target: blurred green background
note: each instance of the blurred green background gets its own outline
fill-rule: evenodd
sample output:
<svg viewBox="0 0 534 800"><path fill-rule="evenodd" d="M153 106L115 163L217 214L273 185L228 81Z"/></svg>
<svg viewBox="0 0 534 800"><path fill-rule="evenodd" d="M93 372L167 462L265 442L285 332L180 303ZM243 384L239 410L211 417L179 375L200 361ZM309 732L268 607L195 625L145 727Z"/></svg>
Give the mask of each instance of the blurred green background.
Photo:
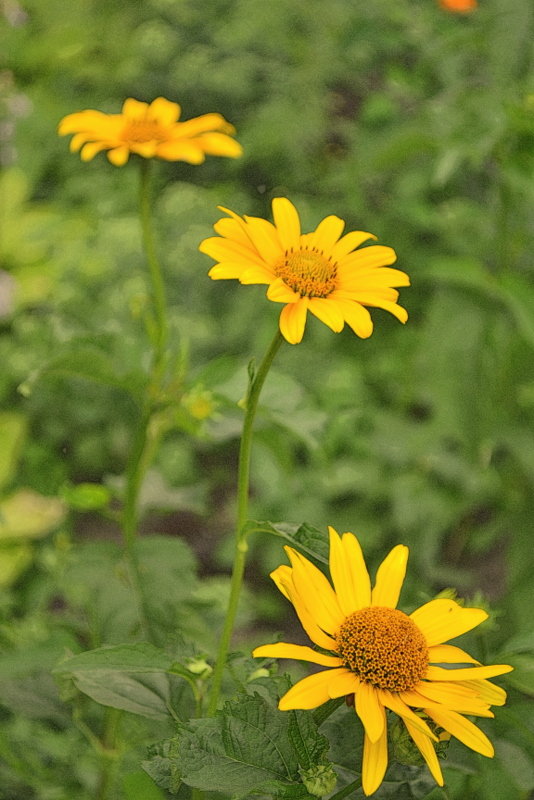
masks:
<svg viewBox="0 0 534 800"><path fill-rule="evenodd" d="M400 293L411 318L404 327L381 310L374 310L375 333L364 342L347 330L338 335L310 318L302 345L283 347L265 387L253 455L251 509L255 518L327 525L357 533L373 566L399 541L411 546L411 574L402 599L412 607L446 587L495 609L483 639L470 637L481 658L514 662L511 703L488 728L500 743L493 763L478 758L448 771L452 797L527 799L534 788L534 637L532 633L534 481L534 9L531 0L483 0L473 15L448 14L433 0L329 0L213 0L83 1L4 0L0 5L0 483L0 720L8 734L0 745L2 800L56 800L98 797L98 756L89 752L84 725L100 726L100 708L73 707L75 726L48 673L63 653L121 641L132 635L119 587L108 602L100 592L103 568L117 558L118 530L113 518L149 353L142 317L147 301L137 210L137 165L114 169L102 155L84 165L55 132L62 116L89 107L116 114L128 95L147 102L160 95L181 104L183 119L217 110L233 123L246 154L238 161L210 158L201 167L160 162L156 171L155 208L158 244L167 282L178 390L174 417L143 488L144 533L186 538L193 553L177 539L182 568L191 572L191 603L180 622L209 654L209 624L218 624L231 550L236 459L248 360L262 355L276 328L279 306L264 299L264 288L208 280L211 261L196 250L220 215L217 205L269 217L271 198L285 194L299 207L305 231L333 212L347 221L347 228L369 230L397 251L399 268L411 274L412 287ZM256 538L248 576L254 580L239 634L246 648L291 623L266 574L284 558L279 541ZM147 738L162 737L134 716L120 772L138 764ZM117 780L116 797L149 799Z"/></svg>

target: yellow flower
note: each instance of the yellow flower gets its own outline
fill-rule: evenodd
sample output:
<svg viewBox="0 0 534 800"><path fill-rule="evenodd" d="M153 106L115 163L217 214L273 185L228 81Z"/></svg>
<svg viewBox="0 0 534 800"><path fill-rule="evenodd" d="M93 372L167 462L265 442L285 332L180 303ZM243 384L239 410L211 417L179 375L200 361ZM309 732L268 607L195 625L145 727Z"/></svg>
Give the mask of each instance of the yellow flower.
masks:
<svg viewBox="0 0 534 800"><path fill-rule="evenodd" d="M203 240L199 249L219 262L208 272L212 279L237 279L244 284L268 284L267 296L269 300L286 304L280 315L280 330L289 343L298 344L303 336L308 310L334 331L341 332L346 322L359 337L366 338L372 334L373 324L366 306L373 306L388 310L404 323L408 317L406 311L396 303L399 294L393 287L410 285L406 273L388 267L397 260L393 248L377 245L358 249L363 242L377 238L372 234L356 230L343 235L344 221L333 215L325 218L312 233L302 234L298 212L287 198L274 198L272 205L274 225L264 219L246 216L242 218L233 212L221 207L230 217L219 220L214 227L219 236Z"/></svg>
<svg viewBox="0 0 534 800"><path fill-rule="evenodd" d="M286 549L292 566L280 566L271 575L278 588L293 605L308 636L319 649L282 642L261 646L253 651L254 656L298 659L328 667L297 682L279 701L279 709L313 709L332 698L349 696L365 729L362 772L363 789L367 796L376 791L382 782L387 766L387 709L400 717L438 784L443 785L442 773L432 742L439 740L436 729L442 729L484 756L493 756L493 747L486 735L463 715L491 717L490 704L501 705L505 702L506 692L486 679L511 671L508 665L483 666L460 648L444 643L476 627L489 616L483 609L462 607L452 599L440 598L428 602L408 616L396 608L406 570L409 549L403 545L395 546L379 567L373 589L359 543L353 534L347 532L341 537L330 527L330 551L329 566L333 584L306 558L290 547Z"/></svg>
<svg viewBox="0 0 534 800"><path fill-rule="evenodd" d="M130 98L125 101L120 114L107 114L94 110L86 110L68 115L61 120L58 130L60 135L74 134L70 144L71 151L80 151L81 159L89 162L100 150L107 150L108 159L116 166L123 166L127 161L131 152L146 158L156 157L171 161L185 161L192 164L202 163L207 155L238 157L243 153L240 144L229 135L236 131L220 114L211 113L182 122L178 122L181 110L179 105L160 97L149 104Z"/></svg>

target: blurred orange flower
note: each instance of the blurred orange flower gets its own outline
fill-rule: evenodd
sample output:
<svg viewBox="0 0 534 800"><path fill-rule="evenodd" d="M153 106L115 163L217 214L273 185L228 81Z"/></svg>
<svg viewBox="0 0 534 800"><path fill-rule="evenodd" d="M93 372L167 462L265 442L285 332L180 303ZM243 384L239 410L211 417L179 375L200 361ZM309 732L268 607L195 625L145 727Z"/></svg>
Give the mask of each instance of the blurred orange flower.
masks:
<svg viewBox="0 0 534 800"><path fill-rule="evenodd" d="M439 0L439 3L442 8L453 13L468 13L475 10L478 6L477 0Z"/></svg>
<svg viewBox="0 0 534 800"><path fill-rule="evenodd" d="M159 97L150 104L129 98L124 102L121 114L108 114L95 110L86 110L70 114L61 120L58 130L60 135L74 134L70 144L71 151L79 151L82 161L90 161L99 151L106 150L109 161L117 166L123 166L127 161L131 152L146 158L158 157L170 161L183 161L193 164L203 163L206 155L237 157L242 154L241 145L230 136L236 131L220 114L210 113L182 122L178 121L181 111L180 105Z"/></svg>

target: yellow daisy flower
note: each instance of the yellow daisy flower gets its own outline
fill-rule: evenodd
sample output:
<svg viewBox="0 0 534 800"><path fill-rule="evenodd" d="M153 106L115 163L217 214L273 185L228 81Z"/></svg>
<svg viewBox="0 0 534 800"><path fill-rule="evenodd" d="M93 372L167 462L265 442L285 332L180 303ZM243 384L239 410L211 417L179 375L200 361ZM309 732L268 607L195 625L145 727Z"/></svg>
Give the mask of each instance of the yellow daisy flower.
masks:
<svg viewBox="0 0 534 800"><path fill-rule="evenodd" d="M512 667L505 665L483 666L460 648L445 643L477 626L489 616L483 609L462 607L452 599L434 599L408 615L396 608L406 570L409 549L402 545L396 546L380 565L373 589L358 540L352 533L344 533L341 538L333 528L329 528L330 540L329 566L333 584L307 559L291 547L285 548L292 566L280 566L271 575L280 591L293 604L304 630L319 649L282 642L260 646L254 650L253 656L297 659L328 667L297 682L279 701L279 709L313 709L332 698L349 696L365 729L362 771L362 785L366 796L375 792L382 782L388 763L386 710L400 717L438 784L443 785L442 771L432 742L437 741L436 728L443 729L477 752L490 757L494 754L492 744L483 732L463 715L493 717L489 704L502 705L506 698L506 692L486 679L511 671Z"/></svg>
<svg viewBox="0 0 534 800"><path fill-rule="evenodd" d="M80 151L82 161L90 161L100 150L106 150L109 161L117 166L123 166L127 161L131 152L146 158L156 157L171 161L185 161L192 164L201 164L207 155L237 157L242 154L242 146L229 135L235 133L235 129L219 114L211 113L182 122L178 122L181 110L179 105L160 97L149 104L130 98L125 101L120 114L107 114L92 109L70 114L61 120L58 130L60 135L74 134L70 144L71 151Z"/></svg>
<svg viewBox="0 0 534 800"><path fill-rule="evenodd" d="M303 336L308 310L334 331L342 331L345 321L360 338L367 338L372 334L373 324L366 305L386 309L404 323L407 319L407 311L397 304L398 293L393 287L410 285L409 277L403 272L388 267L397 260L393 248L377 245L357 249L365 241L376 238L373 234L355 230L342 236L345 222L336 216L327 216L312 233L302 234L298 211L287 198L279 197L272 201L274 225L266 220L248 216L240 217L233 212L221 207L229 216L218 221L213 228L220 235L203 240L199 249L219 262L208 272L212 279L237 279L244 284L268 284L267 296L269 300L285 304L280 315L280 330L288 343L299 343Z"/></svg>

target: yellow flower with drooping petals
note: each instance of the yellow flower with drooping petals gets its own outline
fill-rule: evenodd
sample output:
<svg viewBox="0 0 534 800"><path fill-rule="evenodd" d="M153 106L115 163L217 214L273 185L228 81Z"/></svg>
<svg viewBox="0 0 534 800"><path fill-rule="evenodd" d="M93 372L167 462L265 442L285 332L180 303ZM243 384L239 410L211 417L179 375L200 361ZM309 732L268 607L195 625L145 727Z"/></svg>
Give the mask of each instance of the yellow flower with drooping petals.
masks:
<svg viewBox="0 0 534 800"><path fill-rule="evenodd" d="M364 242L377 238L371 233L352 231L342 236L345 222L335 215L326 217L312 233L302 234L298 211L287 198L279 197L272 201L274 224L261 218L247 216L241 217L231 211L221 207L229 216L218 221L213 228L220 235L203 240L199 249L219 262L208 272L212 279L237 279L244 284L268 284L267 299L285 304L280 315L280 331L289 343L296 344L302 340L308 310L335 332L341 331L346 322L359 337L366 338L372 334L373 324L367 306L386 309L404 323L407 319L407 311L397 304L398 293L394 287L410 285L409 277L402 271L389 268L396 260L395 251L390 247L379 245L360 247Z"/></svg>
<svg viewBox="0 0 534 800"><path fill-rule="evenodd" d="M74 134L70 144L71 151L79 151L82 161L90 161L99 151L106 150L109 161L117 166L123 166L128 160L130 153L135 153L145 158L155 157L170 161L183 161L193 164L201 164L207 155L237 157L242 154L241 145L231 136L236 130L220 114L210 113L182 122L178 122L181 110L178 104L159 97L150 104L129 98L124 102L121 114L108 114L95 110L86 110L70 114L61 120L58 129L60 135Z"/></svg>
<svg viewBox="0 0 534 800"><path fill-rule="evenodd" d="M253 656L297 659L328 667L297 682L279 701L280 710L315 708L332 698L350 697L365 730L361 784L366 795L374 793L382 782L388 763L387 734L387 710L399 716L438 784L443 785L441 768L433 745L439 738L439 729L450 734L478 753L491 757L494 753L493 746L485 734L465 716L494 717L489 705L502 705L506 698L505 691L486 679L512 671L509 665L483 666L463 650L446 642L474 628L489 616L483 609L463 607L452 599L438 598L426 603L409 615L396 608L406 571L409 548L397 545L380 565L373 589L358 540L351 532L340 535L331 527L329 566L333 587L323 573L293 548L285 547L292 566L280 566L271 575L280 591L293 605L305 631L319 649L282 642L260 646L254 650Z"/></svg>

